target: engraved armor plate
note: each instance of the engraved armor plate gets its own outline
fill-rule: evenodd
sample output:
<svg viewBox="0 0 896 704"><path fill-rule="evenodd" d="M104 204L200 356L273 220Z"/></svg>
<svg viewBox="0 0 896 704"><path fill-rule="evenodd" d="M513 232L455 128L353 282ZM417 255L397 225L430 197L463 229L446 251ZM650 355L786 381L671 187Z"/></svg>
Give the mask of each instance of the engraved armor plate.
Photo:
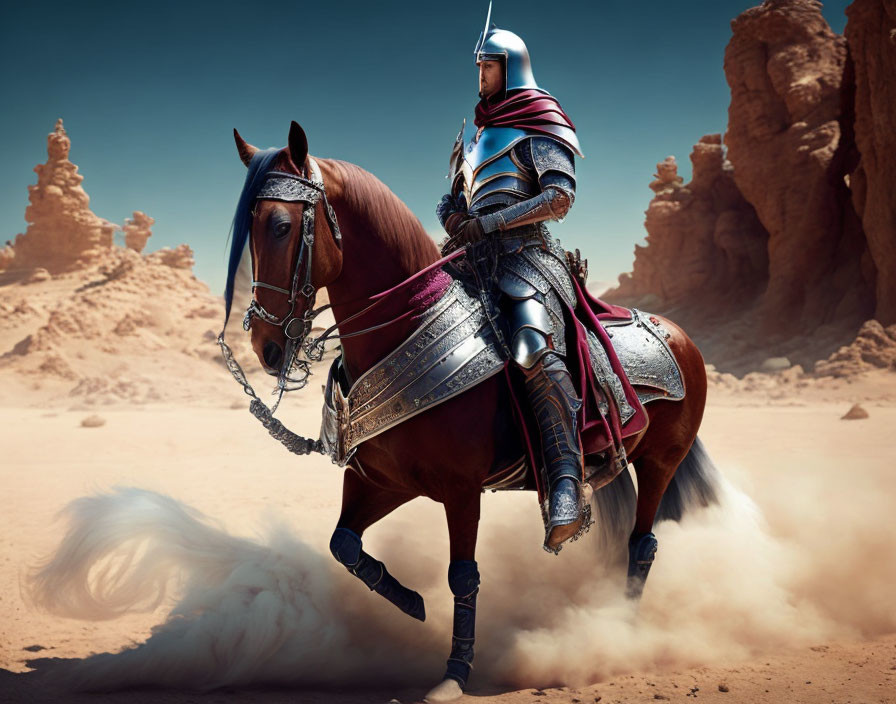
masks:
<svg viewBox="0 0 896 704"><path fill-rule="evenodd" d="M325 397L332 410L325 412L322 435L332 436L332 426L338 421L340 440L330 458L343 462L358 445L407 419L459 394L502 370L504 363L488 327L479 302L469 296L459 282L454 282L428 313L422 324L404 343L360 377L346 394L332 379L335 374L338 380L338 359L331 368L328 388L332 385L339 389ZM348 411L340 417L341 404Z"/></svg>
<svg viewBox="0 0 896 704"><path fill-rule="evenodd" d="M519 141L534 134L526 130L506 127L491 127L483 129L478 140L474 138L478 130L473 124L466 128L472 132L471 139L467 142L464 153L464 161L474 175L485 165L506 153Z"/></svg>
<svg viewBox="0 0 896 704"><path fill-rule="evenodd" d="M522 140L530 137L533 133L521 129L498 127L490 127L482 130L477 140L475 132L465 148L462 168L465 195L471 210L481 200L490 194L504 192L515 196L515 200L523 200L538 194L541 189L533 182L534 173L523 168L512 156L513 147Z"/></svg>
<svg viewBox="0 0 896 704"><path fill-rule="evenodd" d="M552 289L571 309L576 307L576 298L569 271L564 260L558 258L552 249L553 239L549 237L549 251L542 249L539 242L526 246L519 252L515 251L513 243L509 243L500 259L498 285L501 290L515 298L529 297L537 291L545 296ZM518 294L527 290L532 291L524 296Z"/></svg>
<svg viewBox="0 0 896 704"><path fill-rule="evenodd" d="M620 420L623 425L633 417L636 411L627 401L622 383L618 376L614 371L606 351L594 333L588 329L587 334L591 365L601 390L606 398L612 398L619 409L620 415ZM607 401L603 400L599 404L603 413L608 412ZM623 361L623 366L626 372L628 371Z"/></svg>
<svg viewBox="0 0 896 704"><path fill-rule="evenodd" d="M631 321L613 321L603 324L610 337L613 347L642 403L660 399L673 400L682 400L685 395L684 383L679 366L666 341L668 334L660 324L652 322L649 315L633 308Z"/></svg>

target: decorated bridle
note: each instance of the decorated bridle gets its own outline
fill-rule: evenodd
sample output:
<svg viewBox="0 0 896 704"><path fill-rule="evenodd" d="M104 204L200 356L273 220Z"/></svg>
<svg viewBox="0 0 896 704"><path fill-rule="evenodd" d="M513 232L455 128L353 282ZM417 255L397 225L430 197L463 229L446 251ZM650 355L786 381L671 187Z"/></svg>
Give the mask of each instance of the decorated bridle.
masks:
<svg viewBox="0 0 896 704"><path fill-rule="evenodd" d="M270 409L257 395L224 339L224 330L218 335L218 341L227 367L247 395L251 396L250 410L268 430L270 434L296 454L325 451L320 440L312 440L296 434L286 428L273 416L285 392L303 388L310 374L310 362L322 360L326 334L316 339L309 336L313 319L328 308L329 304L313 309L317 290L311 280L316 207L319 202L323 203L325 216L337 245L342 249L342 239L335 213L328 200L319 167L310 155L307 159L311 178L280 171L269 171L255 199L303 203L301 240L296 256L289 289L256 280L252 281L252 299L243 319L243 329L249 331L253 317L283 329L287 342L282 365L278 375L277 399ZM257 288L265 288L288 296L289 311L283 318L270 313L254 297ZM307 303L301 315L296 315L297 304L303 300ZM299 348L304 352L306 360L298 359ZM298 377L290 375L297 370L301 373Z"/></svg>
<svg viewBox="0 0 896 704"><path fill-rule="evenodd" d="M314 159L307 156L310 178L281 171L269 171L254 199L304 203L301 240L296 256L289 289L257 280L252 281L253 297L243 319L243 329L249 331L253 317L283 329L287 342L275 392L277 398L270 408L259 398L225 340L223 329L217 338L226 366L247 395L251 397L250 410L274 438L295 454L328 453L322 442L301 436L287 429L274 415L285 392L300 389L306 386L312 362L322 361L325 341L359 336L381 329L407 317L407 312L389 320L350 333L332 334L340 326L336 323L315 338L310 335L313 320L331 305L313 308L317 290L311 280L316 206L322 202L325 216L337 246L342 250L342 238L334 210L328 201L319 167ZM281 317L268 312L254 297L257 288L265 288L288 296L289 312ZM368 298L370 304L342 321L343 326L365 315L385 299L379 294ZM303 314L296 315L297 303L306 301ZM306 359L298 359L300 349ZM453 258L462 252L458 251L448 257ZM300 376L291 376L297 370Z"/></svg>
<svg viewBox="0 0 896 704"><path fill-rule="evenodd" d="M320 361L323 354L323 342L309 337L313 319L328 308L329 304L313 309L317 290L311 281L316 209L317 204L322 201L327 222L338 246L342 248L342 238L334 210L327 199L326 192L316 160L308 156L308 162L311 178L280 171L269 171L255 199L304 203L301 237L293 269L290 290L258 280L252 280L253 297L243 319L243 329L249 331L252 319L256 317L266 323L282 328L287 341L283 362L278 377L278 388L286 391L304 387L307 382L310 361ZM280 318L266 310L254 296L257 288L265 288L286 295L290 311ZM301 346L307 360L297 360L297 354ZM296 315L296 307L302 300L307 304L299 307L303 314ZM289 376L298 368L302 375L298 378Z"/></svg>

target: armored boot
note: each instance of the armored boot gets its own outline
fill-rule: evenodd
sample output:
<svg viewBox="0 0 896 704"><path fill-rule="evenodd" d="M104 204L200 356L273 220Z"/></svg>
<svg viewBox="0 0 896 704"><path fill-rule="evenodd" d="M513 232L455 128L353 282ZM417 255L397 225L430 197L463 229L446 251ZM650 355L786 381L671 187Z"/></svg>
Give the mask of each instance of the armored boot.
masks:
<svg viewBox="0 0 896 704"><path fill-rule="evenodd" d="M545 549L557 553L563 542L575 536L582 530L586 517L582 499L581 484L583 477L583 458L577 433L576 414L582 405L576 394L568 371L562 359L555 352L548 352L530 369L523 369L527 394L540 431L544 475L548 491L548 506L545 521L546 528Z"/></svg>

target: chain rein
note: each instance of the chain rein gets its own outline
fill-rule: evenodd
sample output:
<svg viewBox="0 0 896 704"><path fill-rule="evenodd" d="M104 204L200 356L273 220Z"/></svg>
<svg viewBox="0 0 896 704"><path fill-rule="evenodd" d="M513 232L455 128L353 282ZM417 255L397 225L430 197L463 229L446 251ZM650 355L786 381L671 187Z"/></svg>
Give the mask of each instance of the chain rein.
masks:
<svg viewBox="0 0 896 704"><path fill-rule="evenodd" d="M227 368L246 394L251 397L250 411L277 441L293 454L327 453L321 439L313 440L290 431L274 415L285 392L304 388L310 375L310 364L322 360L327 333L315 339L310 334L313 319L330 305L313 308L316 296L316 289L311 282L316 205L322 200L326 219L337 242L341 242L341 235L334 211L327 199L324 185L314 161L309 157L312 179L283 172L271 171L259 194L259 198L267 197L271 199L305 203L302 220L302 239L296 259L290 290L259 281L252 281L253 297L243 319L243 328L248 332L253 317L284 329L287 343L275 393L278 397L270 408L260 399L224 338L224 330L219 334L217 341ZM269 312L254 298L255 288L267 288L288 296L289 312L281 318ZM303 297L308 303L301 317L295 316L296 303ZM269 194L265 195L267 184L273 181L282 183L279 189L276 182ZM299 279L304 263L304 276L301 285ZM298 358L300 350L305 355L304 361ZM299 376L290 376L298 370Z"/></svg>

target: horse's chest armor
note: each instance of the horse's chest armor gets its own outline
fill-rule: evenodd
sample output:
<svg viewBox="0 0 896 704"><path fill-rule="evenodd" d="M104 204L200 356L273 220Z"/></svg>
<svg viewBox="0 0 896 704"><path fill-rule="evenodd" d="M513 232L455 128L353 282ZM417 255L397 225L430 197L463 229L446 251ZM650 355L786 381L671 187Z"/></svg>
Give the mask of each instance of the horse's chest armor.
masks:
<svg viewBox="0 0 896 704"><path fill-rule="evenodd" d="M462 165L464 191L469 209L473 210L486 196L498 193L508 194L521 200L538 195L540 189L532 171L524 167L515 156L514 149L519 143L531 136L529 132L520 129L491 127L485 129L465 147Z"/></svg>
<svg viewBox="0 0 896 704"><path fill-rule="evenodd" d="M356 380L349 390L343 388L344 374L341 370L341 356L336 358L331 367L325 392L324 416L321 436L332 458L339 464L346 463L355 448L363 442L424 411L455 396L502 370L504 363L479 302L464 291L463 286L457 280L451 284L414 333L395 350Z"/></svg>

